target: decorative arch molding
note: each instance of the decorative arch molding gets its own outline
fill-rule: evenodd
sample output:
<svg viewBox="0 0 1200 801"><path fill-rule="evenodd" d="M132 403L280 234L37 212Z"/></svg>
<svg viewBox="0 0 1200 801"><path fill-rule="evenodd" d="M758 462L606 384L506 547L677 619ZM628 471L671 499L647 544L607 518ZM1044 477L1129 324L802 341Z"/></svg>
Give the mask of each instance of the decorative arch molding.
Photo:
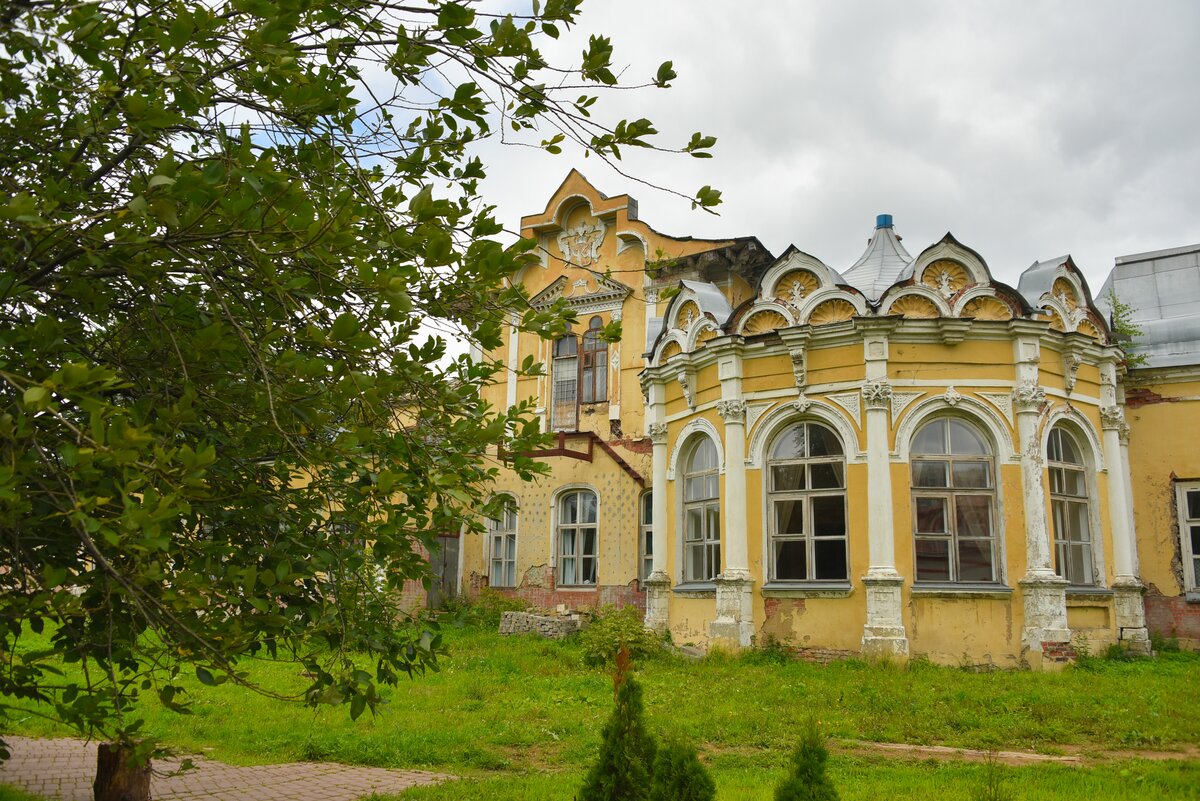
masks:
<svg viewBox="0 0 1200 801"><path fill-rule="evenodd" d="M879 312L880 316L892 313L892 308L897 302L906 298L917 297L923 298L931 302L935 307L939 315L943 317L952 317L953 313L948 301L926 284L915 284L895 291L895 294L889 294L884 300Z"/></svg>
<svg viewBox="0 0 1200 801"><path fill-rule="evenodd" d="M719 473L723 475L725 471L725 457L720 433L715 424L706 418L700 417L692 420L686 424L677 437L669 461L667 473L667 480L676 480L678 461L684 451L697 436L708 436L715 444L718 456Z"/></svg>
<svg viewBox="0 0 1200 801"><path fill-rule="evenodd" d="M910 461L910 448L913 437L924 422L939 415L958 417L972 421L981 427L993 445L997 459L1005 462L1019 459L1020 451L1014 445L1011 432L1006 422L991 405L971 396L955 393L948 400L947 395L936 395L915 404L901 419L896 427L896 456L901 463Z"/></svg>
<svg viewBox="0 0 1200 801"><path fill-rule="evenodd" d="M992 279L990 272L980 256L972 250L962 245L949 234L939 242L923 251L914 262L912 275L916 283L921 283L925 269L934 263L943 260L956 262L965 268L971 279L970 284L990 284Z"/></svg>
<svg viewBox="0 0 1200 801"><path fill-rule="evenodd" d="M1009 310L1011 319L1021 316L1019 310L1013 310L1013 304L991 285L977 285L968 288L962 292L953 304L952 316L961 317L967 305L973 301L983 298L992 298Z"/></svg>
<svg viewBox="0 0 1200 801"><path fill-rule="evenodd" d="M769 299L773 298L780 280L790 273L799 270L806 270L815 274L823 287L831 287L836 285L837 280L832 270L817 258L798 250L793 250L786 254L773 266L765 273L759 283L759 289L758 298L763 299Z"/></svg>
<svg viewBox="0 0 1200 801"><path fill-rule="evenodd" d="M704 343L700 338L705 331L712 331L714 336L719 336L721 332L717 326L707 317L703 316L693 322L691 329L685 335L685 343L684 352L691 352ZM707 336L704 341L713 338Z"/></svg>
<svg viewBox="0 0 1200 801"><path fill-rule="evenodd" d="M562 198L555 208L551 218L557 226L562 227L563 222L568 215L576 209L582 206L586 205L590 215L595 216L594 206L591 198L583 194L577 193L573 193Z"/></svg>
<svg viewBox="0 0 1200 801"><path fill-rule="evenodd" d="M786 322L785 328L796 324L794 312L784 304L774 299L757 300L748 310L742 314L737 326L736 333L741 334L748 334L746 326L749 321L758 314L764 312L775 312L782 316ZM749 332L753 333L763 333L761 332Z"/></svg>
<svg viewBox="0 0 1200 801"><path fill-rule="evenodd" d="M590 491L596 497L597 531L602 532L604 510L602 500L602 495L597 487L587 482L572 482L557 487L551 494L549 500L550 506L548 519L550 523L550 538L551 544L550 563L557 571L558 565L558 548L559 504L560 500L566 493L574 491Z"/></svg>
<svg viewBox="0 0 1200 801"><path fill-rule="evenodd" d="M765 464L769 445L781 431L793 423L803 420L814 420L830 426L842 441L847 464L865 463L866 453L860 450L856 430L844 410L826 401L802 397L779 404L763 414L750 432L746 462L747 467L758 469Z"/></svg>
<svg viewBox="0 0 1200 801"><path fill-rule="evenodd" d="M644 256L650 253L646 238L641 233L631 230L616 231L617 245L617 256L629 250L639 246Z"/></svg>
<svg viewBox="0 0 1200 801"><path fill-rule="evenodd" d="M669 331L657 344L651 364L651 366L659 366L672 357L679 354L673 353L668 354L664 357L669 345L673 343L678 346L680 352L687 352L686 341L681 332L677 331Z"/></svg>
<svg viewBox="0 0 1200 801"><path fill-rule="evenodd" d="M1048 450L1048 442L1051 431L1056 425L1062 424L1072 432L1088 452L1085 457L1091 463L1087 466L1098 472L1104 472L1106 468L1104 459L1102 442L1091 421L1076 407L1060 403L1053 406L1041 416L1039 421L1041 428L1039 435L1040 441L1040 452L1044 461Z"/></svg>
<svg viewBox="0 0 1200 801"><path fill-rule="evenodd" d="M868 312L866 300L863 296L849 292L836 287L824 287L819 289L806 299L804 304L796 316L799 322L808 324L812 311L828 300L844 300L854 307L857 316L867 316Z"/></svg>

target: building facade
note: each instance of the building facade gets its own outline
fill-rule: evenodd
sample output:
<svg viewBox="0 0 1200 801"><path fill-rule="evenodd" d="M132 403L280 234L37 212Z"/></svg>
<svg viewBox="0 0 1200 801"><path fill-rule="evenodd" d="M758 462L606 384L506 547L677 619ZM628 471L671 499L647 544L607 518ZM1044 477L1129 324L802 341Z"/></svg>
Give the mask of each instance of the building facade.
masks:
<svg viewBox="0 0 1200 801"><path fill-rule="evenodd" d="M637 604L650 628L670 632L675 642L740 648L776 639L817 657L857 655L1005 666L1063 661L1084 642L1093 651L1117 642L1142 650L1149 648L1147 617L1175 620L1178 635L1191 637L1189 595L1200 581L1200 481L1143 482L1173 458L1184 476L1200 477L1193 450L1178 440L1141 451L1136 443L1196 425L1197 374L1172 368L1152 380L1170 382L1170 396L1151 385L1131 386L1124 355L1070 257L1033 264L1015 288L993 280L984 258L949 235L912 257L883 214L860 260L840 271L793 247L774 257L756 239L704 240L663 236L641 221L629 196L606 197L573 171L540 214L522 220L522 233L538 239L543 261L518 275L535 307L562 299L577 312L577 330L553 342L512 329L498 357L514 365L531 355L548 368L540 378L509 377L489 390L498 405L532 397L556 445L539 455L551 465L551 475L536 485L503 479L497 489L513 499L513 511L463 543L464 588L493 587L544 607ZM1190 522L1178 511L1195 512L1195 539L1168 556ZM598 332L615 319L624 328L620 343L605 343Z"/></svg>

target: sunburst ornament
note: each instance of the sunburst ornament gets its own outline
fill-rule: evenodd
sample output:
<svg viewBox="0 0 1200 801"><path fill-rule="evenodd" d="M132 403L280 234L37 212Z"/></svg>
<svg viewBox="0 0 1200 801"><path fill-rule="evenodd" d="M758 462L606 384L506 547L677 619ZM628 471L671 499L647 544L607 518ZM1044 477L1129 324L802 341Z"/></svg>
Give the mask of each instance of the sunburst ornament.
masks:
<svg viewBox="0 0 1200 801"><path fill-rule="evenodd" d="M1007 305L994 297L986 296L973 299L963 306L960 316L964 318L972 318L977 320L1000 321L1012 319L1013 313Z"/></svg>
<svg viewBox="0 0 1200 801"><path fill-rule="evenodd" d="M939 310L928 298L917 295L906 295L894 301L889 308L889 313L902 315L906 318L919 319L932 319L940 316Z"/></svg>
<svg viewBox="0 0 1200 801"><path fill-rule="evenodd" d="M778 311L768 309L754 313L745 323L743 331L748 334L763 334L789 325L789 321Z"/></svg>
<svg viewBox="0 0 1200 801"><path fill-rule="evenodd" d="M943 259L934 262L925 268L922 274L921 282L932 288L945 298L949 299L959 292L971 282L970 274L965 267L957 262Z"/></svg>
<svg viewBox="0 0 1200 801"><path fill-rule="evenodd" d="M843 299L837 298L820 303L809 315L808 322L812 325L823 325L850 320L856 313L855 307L849 302Z"/></svg>

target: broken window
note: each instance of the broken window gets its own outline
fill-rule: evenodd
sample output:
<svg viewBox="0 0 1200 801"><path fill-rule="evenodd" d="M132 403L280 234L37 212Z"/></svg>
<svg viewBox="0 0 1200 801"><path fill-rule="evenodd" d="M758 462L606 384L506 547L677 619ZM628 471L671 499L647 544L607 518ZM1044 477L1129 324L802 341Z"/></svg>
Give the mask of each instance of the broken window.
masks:
<svg viewBox="0 0 1200 801"><path fill-rule="evenodd" d="M911 456L913 496L916 580L926 582L996 582L994 519L994 464L989 446L983 437L972 425L954 417L933 420L921 428L914 437Z"/></svg>
<svg viewBox="0 0 1200 801"><path fill-rule="evenodd" d="M700 437L690 453L683 479L684 499L684 581L712 581L720 570L720 539L719 464L716 444L707 437Z"/></svg>
<svg viewBox="0 0 1200 801"><path fill-rule="evenodd" d="M1055 537L1056 572L1072 585L1086 586L1096 584L1093 552L1093 543L1085 467L1081 449L1073 436L1060 425L1051 430L1048 443L1048 466L1052 517Z"/></svg>
<svg viewBox="0 0 1200 801"><path fill-rule="evenodd" d="M778 437L771 451L768 464L771 581L846 581L849 575L848 560L844 450L836 434L825 426L805 421L791 426Z"/></svg>
<svg viewBox="0 0 1200 801"><path fill-rule="evenodd" d="M577 341L574 335L569 334L555 341L551 380L552 386L551 429L555 431L575 431L578 426L578 389L579 367Z"/></svg>

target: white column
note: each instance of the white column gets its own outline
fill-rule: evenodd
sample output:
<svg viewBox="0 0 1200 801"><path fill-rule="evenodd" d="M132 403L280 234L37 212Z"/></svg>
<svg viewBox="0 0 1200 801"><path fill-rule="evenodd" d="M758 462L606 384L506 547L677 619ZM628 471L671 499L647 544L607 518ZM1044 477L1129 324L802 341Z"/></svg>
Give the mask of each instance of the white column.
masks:
<svg viewBox="0 0 1200 801"><path fill-rule="evenodd" d="M1040 661L1045 652L1045 647L1070 643L1070 634L1066 614L1066 580L1058 576L1053 569L1046 515L1047 500L1043 479L1045 462L1039 429L1042 412L1046 403L1045 390L1038 385L1040 344L1036 336L1022 336L1016 340L1017 385L1013 391L1013 404L1016 411L1021 464L1027 567L1026 575L1019 582L1023 592L1024 614L1023 645L1034 662Z"/></svg>
<svg viewBox="0 0 1200 801"><path fill-rule="evenodd" d="M1122 408L1116 403L1115 364L1102 364L1102 383L1100 412L1103 435L1104 456L1108 477L1109 514L1113 541L1114 590L1114 608L1118 638L1132 650L1149 653L1149 637L1145 619L1144 595L1145 587L1140 578L1136 548L1136 532L1130 497L1131 477L1128 464L1128 428Z"/></svg>
<svg viewBox="0 0 1200 801"><path fill-rule="evenodd" d="M647 430L652 442L652 572L644 584L647 593L646 604L645 626L653 631L665 632L669 625L669 606L671 582L667 571L668 539L667 487L668 455L667 425L665 421L665 386L658 382L649 382L647 387L649 398L647 410Z"/></svg>
<svg viewBox="0 0 1200 801"><path fill-rule="evenodd" d="M723 571L716 579L716 618L710 627L710 635L714 642L731 647L751 646L753 633L752 584L749 569L747 533L746 478L745 471L746 443L745 430L746 406L742 396L741 337L726 337L724 342L710 341L708 346L718 353L718 377L721 382L722 400L718 402L717 409L724 422L725 489L722 498L724 525L722 540Z"/></svg>
<svg viewBox="0 0 1200 801"><path fill-rule="evenodd" d="M506 393L506 406L510 409L517 404L517 378L516 369L520 364L520 360L518 347L519 343L519 331L518 327L519 317L515 312L510 315L510 323L508 329L509 339L508 343L506 367L507 378Z"/></svg>

